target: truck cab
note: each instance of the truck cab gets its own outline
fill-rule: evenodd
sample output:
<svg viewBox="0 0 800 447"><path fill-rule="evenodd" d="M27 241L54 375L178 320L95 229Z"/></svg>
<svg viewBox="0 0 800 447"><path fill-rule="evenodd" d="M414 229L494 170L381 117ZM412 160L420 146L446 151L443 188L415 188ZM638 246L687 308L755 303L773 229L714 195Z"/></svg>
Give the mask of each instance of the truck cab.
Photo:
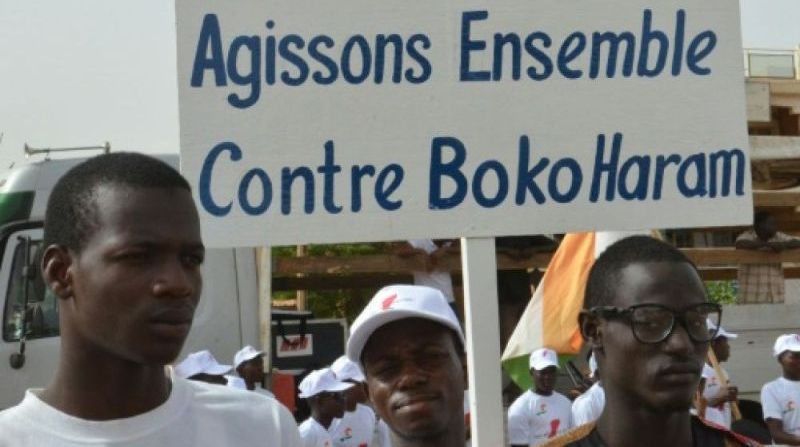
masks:
<svg viewBox="0 0 800 447"><path fill-rule="evenodd" d="M21 400L26 389L44 387L49 383L57 368L60 351L58 301L44 284L39 270L39 257L42 250L43 222L47 201L56 182L66 171L87 158L42 160L14 168L0 175L0 333L0 410L13 406ZM223 362L229 362L236 351L246 344L259 345L259 323L256 254L253 248L208 249L203 269L204 287L191 331L179 359L193 351L208 349ZM177 154L158 157L177 168L179 159Z"/></svg>

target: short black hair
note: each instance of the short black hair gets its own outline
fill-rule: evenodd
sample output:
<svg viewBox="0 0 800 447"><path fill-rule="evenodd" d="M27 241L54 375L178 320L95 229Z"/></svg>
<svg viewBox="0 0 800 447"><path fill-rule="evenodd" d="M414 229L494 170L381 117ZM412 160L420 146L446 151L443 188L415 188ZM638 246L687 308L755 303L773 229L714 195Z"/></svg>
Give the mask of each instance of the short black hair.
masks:
<svg viewBox="0 0 800 447"><path fill-rule="evenodd" d="M73 167L57 181L48 200L45 216L44 229L44 239L45 247L55 244L64 246L79 253L99 224L96 203L97 188L102 185L115 185L134 188L178 188L192 191L189 183L170 165L156 158L138 153L119 152L96 156Z"/></svg>
<svg viewBox="0 0 800 447"><path fill-rule="evenodd" d="M619 272L629 265L636 263L661 262L684 263L689 264L697 271L696 266L683 252L669 244L649 236L631 236L618 241L610 246L597 258L590 271L584 295L584 308L589 309L599 306L612 305L615 294L615 288L619 281Z"/></svg>
<svg viewBox="0 0 800 447"><path fill-rule="evenodd" d="M772 214L766 211L758 211L754 213L754 227L758 227L759 226L769 219L773 217Z"/></svg>

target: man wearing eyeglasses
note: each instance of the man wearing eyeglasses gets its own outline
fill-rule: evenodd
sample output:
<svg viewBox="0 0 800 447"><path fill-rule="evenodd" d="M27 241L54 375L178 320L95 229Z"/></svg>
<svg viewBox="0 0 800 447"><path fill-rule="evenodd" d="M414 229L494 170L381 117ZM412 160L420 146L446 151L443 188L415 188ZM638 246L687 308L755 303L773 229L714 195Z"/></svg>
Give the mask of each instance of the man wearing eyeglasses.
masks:
<svg viewBox="0 0 800 447"><path fill-rule="evenodd" d="M594 447L646 446L650 447L729 446L747 446L759 444L719 428L709 426L689 413L713 332L707 331L707 318L719 326L720 306L708 302L704 286L695 266L680 251L665 243L646 236L634 236L622 240L609 247L596 261L590 273L585 294L584 310L579 319L582 334L593 350L603 377L607 405L597 422L584 425L548 442L547 446Z"/></svg>

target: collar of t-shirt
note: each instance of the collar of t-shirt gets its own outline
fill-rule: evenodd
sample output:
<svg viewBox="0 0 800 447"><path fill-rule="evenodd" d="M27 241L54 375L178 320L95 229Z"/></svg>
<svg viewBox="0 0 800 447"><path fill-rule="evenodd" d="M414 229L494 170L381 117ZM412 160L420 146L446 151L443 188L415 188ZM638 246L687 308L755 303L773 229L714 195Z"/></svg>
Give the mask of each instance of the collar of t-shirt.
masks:
<svg viewBox="0 0 800 447"><path fill-rule="evenodd" d="M173 377L171 391L167 400L159 406L147 412L132 417L105 421L96 421L83 419L69 415L49 405L39 398L43 389L29 389L18 408L18 415L34 423L40 430L50 432L55 436L72 441L106 443L127 441L143 437L155 432L172 423L181 415L190 402L190 394L189 385L186 380Z"/></svg>
<svg viewBox="0 0 800 447"><path fill-rule="evenodd" d="M723 434L707 426L693 416L692 421L692 429L693 447L725 447L724 437ZM602 440L596 427L584 438L565 445L568 447L610 447Z"/></svg>

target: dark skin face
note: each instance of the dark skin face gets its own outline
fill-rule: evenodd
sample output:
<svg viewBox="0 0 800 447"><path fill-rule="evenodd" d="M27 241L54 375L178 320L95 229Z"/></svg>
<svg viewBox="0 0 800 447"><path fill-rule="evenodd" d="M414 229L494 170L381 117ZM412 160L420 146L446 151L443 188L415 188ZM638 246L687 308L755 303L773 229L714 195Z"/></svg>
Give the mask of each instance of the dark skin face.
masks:
<svg viewBox="0 0 800 447"><path fill-rule="evenodd" d="M366 386L364 383L349 380L346 382L354 384L353 386L344 392L346 399L347 405L346 412L355 412L358 403L364 404L368 400L368 396L366 390Z"/></svg>
<svg viewBox="0 0 800 447"><path fill-rule="evenodd" d="M327 429L334 418L343 418L346 405L346 399L343 393L322 392L309 399L309 404L311 408L313 418Z"/></svg>
<svg viewBox="0 0 800 447"><path fill-rule="evenodd" d="M236 371L245 381L249 390L254 389L256 384L262 384L266 375L264 371L263 356L259 356L242 363L237 367Z"/></svg>
<svg viewBox="0 0 800 447"><path fill-rule="evenodd" d="M783 374L786 379L796 381L800 381L800 352L785 351L787 352L782 353L778 360L783 370Z"/></svg>
<svg viewBox="0 0 800 447"><path fill-rule="evenodd" d="M711 342L711 346L714 352L716 357L719 362L726 362L730 357L730 346L726 337L717 337Z"/></svg>
<svg viewBox="0 0 800 447"><path fill-rule="evenodd" d="M594 341L597 347L599 368L603 371L603 384L608 393L656 412L688 410L700 379L700 375L709 343L696 343L690 339L684 327L677 323L673 333L665 340L656 344L644 344L635 339L629 324L625 320L596 318L582 315L582 330L587 338ZM624 308L635 304L654 303L677 309L705 302L706 296L702 281L697 273L688 263L633 263L620 271L613 305Z"/></svg>
<svg viewBox="0 0 800 447"><path fill-rule="evenodd" d="M376 412L391 428L395 436L395 445L434 445L448 446L458 441L463 446L464 438L463 396L465 385L465 375L463 354L456 344L451 330L430 320L409 318L396 321L383 326L373 333L364 349L362 356L370 399Z"/></svg>
<svg viewBox="0 0 800 447"><path fill-rule="evenodd" d="M547 396L551 395L554 389L557 375L557 369L554 365L541 370L531 369L530 372L535 384L535 392L540 395Z"/></svg>
<svg viewBox="0 0 800 447"><path fill-rule="evenodd" d="M683 325L677 322L673 331L664 341L654 344L643 344L634 337L628 321L621 319L608 319L582 312L580 320L582 334L591 344L603 375L603 384L606 395L606 408L597 423L598 433L607 444L620 447L639 446L662 447L687 446L692 445L691 419L689 413L695 391L699 385L702 367L710 344L692 341ZM632 263L619 271L614 283L614 294L610 305L625 308L635 304L654 303L677 309L706 302L705 288L697 272L690 264L681 262Z"/></svg>
<svg viewBox="0 0 800 447"><path fill-rule="evenodd" d="M777 231L777 226L774 217L768 216L762 221L753 228L759 238L766 241L773 237Z"/></svg>
<svg viewBox="0 0 800 447"><path fill-rule="evenodd" d="M190 191L178 188L135 188L113 185L100 185L96 190L97 225L80 252L57 245L48 246L43 255L42 268L44 280L59 299L62 349L58 373L42 397L51 404L91 418L120 417L158 404L168 396L168 383L164 379L163 366L176 359L188 334L200 296L202 283L200 269L204 255L197 212ZM101 408L100 404L84 405L80 403L83 387L101 389L120 398L106 403L119 408Z"/></svg>

